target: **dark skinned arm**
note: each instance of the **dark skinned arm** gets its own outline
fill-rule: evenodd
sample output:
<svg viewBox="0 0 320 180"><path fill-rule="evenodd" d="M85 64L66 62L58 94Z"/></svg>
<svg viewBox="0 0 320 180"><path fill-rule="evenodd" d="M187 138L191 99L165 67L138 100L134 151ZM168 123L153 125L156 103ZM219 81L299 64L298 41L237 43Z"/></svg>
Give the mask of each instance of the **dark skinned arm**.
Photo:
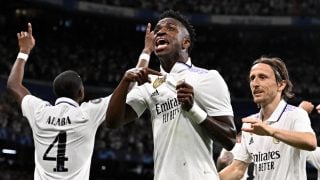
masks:
<svg viewBox="0 0 320 180"><path fill-rule="evenodd" d="M130 84L134 82L138 82L138 85L141 85L145 83L150 81L148 77L149 74L160 75L161 75L161 73L146 67L144 68L137 68L131 69L127 71L117 87L114 91L110 99L109 104L106 115L106 124L108 128L117 128L127 123L132 121L137 118L137 114L136 113L132 108L131 106L126 104L126 100L127 94L129 90Z"/></svg>
<svg viewBox="0 0 320 180"><path fill-rule="evenodd" d="M204 121L200 124L203 128L207 130L207 131L211 137L213 139L217 140L225 149L229 151L232 150L232 149L236 142L236 130L233 118L232 116L219 116L213 117L207 116L206 120Z"/></svg>
<svg viewBox="0 0 320 180"><path fill-rule="evenodd" d="M106 121L107 127L112 128L117 128L137 118L137 114L132 108L131 106L126 104L126 98L127 94L132 88L134 83L136 82L140 85L144 83L149 81L148 75L149 69L147 68L149 64L149 59L139 58L136 68L131 69L127 71L121 81L117 87L114 91L109 103L106 116ZM151 29L151 24L148 22L145 37L144 50L141 52L150 55L153 51L153 47L154 33ZM160 73L155 73L158 74Z"/></svg>
<svg viewBox="0 0 320 180"><path fill-rule="evenodd" d="M24 74L24 70L26 62L25 60L18 58L17 58L13 66L7 81L7 87L10 92L12 92L15 98L20 105L21 103L23 98L30 93L28 90L22 83L23 78ZM32 28L31 23L28 23L28 32L24 32L24 31L17 33L17 37L20 50L21 53L27 54L29 55L31 51L35 44L35 40L32 35Z"/></svg>
<svg viewBox="0 0 320 180"><path fill-rule="evenodd" d="M204 128L212 139L217 140L224 148L228 150L228 151L232 149L236 141L236 130L233 118L232 116L220 116L212 117L207 115L205 119L200 124L200 126ZM193 87L187 83L185 82L180 82L176 87L178 100L181 104L182 109L185 111L189 112L194 105L195 105L194 100L194 94Z"/></svg>
<svg viewBox="0 0 320 180"><path fill-rule="evenodd" d="M154 32L155 31L151 31L151 24L149 23L148 22L146 30L145 37L144 49L142 50L142 54L145 54L151 56L151 54L153 51ZM149 63L149 59L144 59L144 58L140 56L138 62L136 66L137 68L142 67L148 67Z"/></svg>

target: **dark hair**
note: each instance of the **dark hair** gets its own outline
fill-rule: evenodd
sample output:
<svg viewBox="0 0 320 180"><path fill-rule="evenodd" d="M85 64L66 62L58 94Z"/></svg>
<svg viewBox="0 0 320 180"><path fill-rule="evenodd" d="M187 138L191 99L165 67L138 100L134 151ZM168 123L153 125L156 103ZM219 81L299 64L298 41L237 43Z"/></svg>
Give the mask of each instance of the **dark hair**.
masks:
<svg viewBox="0 0 320 180"><path fill-rule="evenodd" d="M81 78L76 72L71 70L68 70L61 73L54 79L53 84L53 90L54 94L58 97L67 97L75 100L76 98L77 100L79 91L83 85Z"/></svg>
<svg viewBox="0 0 320 180"><path fill-rule="evenodd" d="M293 89L293 85L291 81L290 80L288 71L285 64L280 58L276 57L261 56L261 57L253 62L252 66L259 63L263 63L269 65L272 69L275 75L276 81L278 83L279 83L283 80L286 81L286 86L283 91L282 93L282 97L286 100L290 99L290 98L294 97Z"/></svg>
<svg viewBox="0 0 320 180"><path fill-rule="evenodd" d="M181 14L180 12L172 10L168 10L164 12L159 16L159 20L166 18L173 18L177 20L181 23L182 23L185 28L186 28L189 34L190 38L190 47L188 48L188 52L190 55L193 48L194 44L196 40L196 35L195 30L193 26L189 21L187 17Z"/></svg>

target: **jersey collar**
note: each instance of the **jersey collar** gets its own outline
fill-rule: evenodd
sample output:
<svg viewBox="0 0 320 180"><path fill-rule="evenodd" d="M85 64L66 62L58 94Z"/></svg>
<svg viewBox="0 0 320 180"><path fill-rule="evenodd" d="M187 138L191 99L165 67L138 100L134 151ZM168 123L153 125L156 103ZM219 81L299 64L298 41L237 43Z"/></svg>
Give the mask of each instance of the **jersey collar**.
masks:
<svg viewBox="0 0 320 180"><path fill-rule="evenodd" d="M192 66L191 58L189 56L188 59L186 63L178 62L175 63L175 64L172 68L170 72L171 73L178 73L183 71L184 70L191 68ZM160 66L161 73L166 73L164 69L163 70L162 66Z"/></svg>
<svg viewBox="0 0 320 180"><path fill-rule="evenodd" d="M272 114L267 120L267 122L273 123L279 121L287 106L287 102L286 101L282 99L277 106L275 110ZM261 117L261 113L260 111L260 115Z"/></svg>
<svg viewBox="0 0 320 180"><path fill-rule="evenodd" d="M79 107L79 104L75 101L69 98L63 97L59 98L58 98L55 103L55 105L61 104L64 103L68 104L75 107Z"/></svg>

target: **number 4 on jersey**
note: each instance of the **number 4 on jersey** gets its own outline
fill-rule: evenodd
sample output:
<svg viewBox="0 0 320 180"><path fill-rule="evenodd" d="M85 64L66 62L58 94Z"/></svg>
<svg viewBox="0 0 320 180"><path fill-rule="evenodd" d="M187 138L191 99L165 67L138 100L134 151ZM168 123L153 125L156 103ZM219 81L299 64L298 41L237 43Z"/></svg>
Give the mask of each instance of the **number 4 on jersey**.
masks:
<svg viewBox="0 0 320 180"><path fill-rule="evenodd" d="M54 172L67 172L69 168L65 168L64 165L65 165L64 162L69 160L67 159L69 158L65 157L66 149L66 145L67 135L65 131L61 131L56 137L54 141L50 144L45 153L43 156L43 160L54 161L56 161L56 168L53 169ZM54 146L57 142L58 143L57 150L57 156L55 157L49 157L47 156L50 151Z"/></svg>

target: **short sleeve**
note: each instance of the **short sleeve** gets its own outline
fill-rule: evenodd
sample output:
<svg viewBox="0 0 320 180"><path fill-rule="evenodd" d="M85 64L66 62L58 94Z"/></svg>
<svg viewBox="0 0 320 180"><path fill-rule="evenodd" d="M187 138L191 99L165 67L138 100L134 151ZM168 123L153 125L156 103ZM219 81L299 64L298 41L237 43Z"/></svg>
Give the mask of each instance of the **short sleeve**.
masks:
<svg viewBox="0 0 320 180"><path fill-rule="evenodd" d="M234 160L235 159L242 161L246 163L251 163L252 161L252 159L250 155L247 150L246 146L246 142L244 141L246 141L243 134L245 134L245 132L242 132L241 143L236 143L234 147L231 152L232 152L234 156Z"/></svg>
<svg viewBox="0 0 320 180"><path fill-rule="evenodd" d="M138 117L140 117L146 109L147 105L144 94L144 90L145 91L147 90L143 87L146 85L141 85L143 86L136 86L129 92L127 96L126 103L131 106L136 113Z"/></svg>
<svg viewBox="0 0 320 180"><path fill-rule="evenodd" d="M224 80L218 72L214 70L211 70L206 74L202 76L200 81L197 87L195 87L195 100L196 98L198 104L203 108L204 108L209 116L233 116L233 112L231 104L230 95L227 85Z"/></svg>
<svg viewBox="0 0 320 180"><path fill-rule="evenodd" d="M290 118L291 118L295 119L295 121L293 129L294 131L305 132L310 132L314 134L314 132L311 126L310 117L309 119L308 113L300 108L295 108L295 110L291 115L290 113Z"/></svg>
<svg viewBox="0 0 320 180"><path fill-rule="evenodd" d="M307 162L308 162L314 166L315 168L319 170L320 168L320 147L317 147L316 150L312 151L308 151L307 154L308 152L307 158Z"/></svg>
<svg viewBox="0 0 320 180"><path fill-rule="evenodd" d="M50 103L34 96L32 95L27 95L22 99L21 106L22 112L23 116L24 116L28 119L29 123L32 128L34 127L35 115L36 112L41 110L43 108L47 106L50 106Z"/></svg>
<svg viewBox="0 0 320 180"><path fill-rule="evenodd" d="M99 125L105 120L106 114L107 109L109 104L110 98L110 96L107 96L107 97L90 100L90 101L82 103L80 107L81 107L82 112L84 112L88 118L98 125Z"/></svg>

